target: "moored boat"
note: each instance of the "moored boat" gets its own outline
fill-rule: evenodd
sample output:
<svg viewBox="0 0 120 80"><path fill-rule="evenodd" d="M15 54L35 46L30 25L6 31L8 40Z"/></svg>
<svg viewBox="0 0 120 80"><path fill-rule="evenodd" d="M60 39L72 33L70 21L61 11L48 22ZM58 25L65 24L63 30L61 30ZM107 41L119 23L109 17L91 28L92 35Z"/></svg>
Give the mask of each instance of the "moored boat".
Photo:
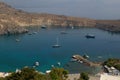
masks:
<svg viewBox="0 0 120 80"><path fill-rule="evenodd" d="M61 34L67 34L67 32L65 31L61 31Z"/></svg>
<svg viewBox="0 0 120 80"><path fill-rule="evenodd" d="M95 38L95 35L91 34L88 34L84 37L89 38Z"/></svg>
<svg viewBox="0 0 120 80"><path fill-rule="evenodd" d="M16 39L16 42L20 42L20 39Z"/></svg>
<svg viewBox="0 0 120 80"><path fill-rule="evenodd" d="M44 25L41 26L42 29L46 29L48 27Z"/></svg>
<svg viewBox="0 0 120 80"><path fill-rule="evenodd" d="M86 54L82 56L84 57L82 58L88 59L90 57Z"/></svg>
<svg viewBox="0 0 120 80"><path fill-rule="evenodd" d="M58 39L57 37L56 41L57 39L57 43L54 45L52 45L53 48L57 48L61 47L58 43Z"/></svg>
<svg viewBox="0 0 120 80"><path fill-rule="evenodd" d="M35 62L35 66L39 66L39 62Z"/></svg>

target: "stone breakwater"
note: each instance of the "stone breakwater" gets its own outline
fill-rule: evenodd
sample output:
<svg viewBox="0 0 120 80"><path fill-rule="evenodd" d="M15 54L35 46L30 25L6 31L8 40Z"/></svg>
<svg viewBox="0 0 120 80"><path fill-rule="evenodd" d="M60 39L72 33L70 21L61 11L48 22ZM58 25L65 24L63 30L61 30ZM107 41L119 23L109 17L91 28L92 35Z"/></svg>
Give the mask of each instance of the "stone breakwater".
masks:
<svg viewBox="0 0 120 80"><path fill-rule="evenodd" d="M92 62L79 55L73 55L72 58L75 59L77 60L75 61L82 61L82 63L91 67L96 67L101 65L101 63L98 63Z"/></svg>

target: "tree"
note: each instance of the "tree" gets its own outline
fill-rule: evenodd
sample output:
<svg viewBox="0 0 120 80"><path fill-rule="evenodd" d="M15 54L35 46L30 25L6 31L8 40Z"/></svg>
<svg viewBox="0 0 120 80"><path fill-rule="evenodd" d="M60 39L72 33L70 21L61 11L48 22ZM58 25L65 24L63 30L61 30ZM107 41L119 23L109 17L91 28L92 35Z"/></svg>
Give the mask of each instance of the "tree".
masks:
<svg viewBox="0 0 120 80"><path fill-rule="evenodd" d="M107 65L108 67L112 67L112 66L119 70L120 72L120 59L110 58L104 62L103 65Z"/></svg>
<svg viewBox="0 0 120 80"><path fill-rule="evenodd" d="M5 78L0 78L0 80L5 80Z"/></svg>
<svg viewBox="0 0 120 80"><path fill-rule="evenodd" d="M78 80L89 80L89 78L88 73L82 72L80 75L80 79Z"/></svg>
<svg viewBox="0 0 120 80"><path fill-rule="evenodd" d="M41 74L34 69L32 68L27 68L29 67L21 69L21 71L16 73L17 72L12 73L10 76L6 77L6 80L46 80L46 79L45 75Z"/></svg>
<svg viewBox="0 0 120 80"><path fill-rule="evenodd" d="M49 75L51 78L51 80L65 80L68 76L67 77L68 71L63 69L64 68L53 68L50 73Z"/></svg>
<svg viewBox="0 0 120 80"><path fill-rule="evenodd" d="M42 74L38 72L33 68L25 67L27 68L22 68L20 71L11 73L11 75L6 77L7 78L0 78L0 80L65 80L67 77L68 71L63 69L64 68L53 68L49 74Z"/></svg>

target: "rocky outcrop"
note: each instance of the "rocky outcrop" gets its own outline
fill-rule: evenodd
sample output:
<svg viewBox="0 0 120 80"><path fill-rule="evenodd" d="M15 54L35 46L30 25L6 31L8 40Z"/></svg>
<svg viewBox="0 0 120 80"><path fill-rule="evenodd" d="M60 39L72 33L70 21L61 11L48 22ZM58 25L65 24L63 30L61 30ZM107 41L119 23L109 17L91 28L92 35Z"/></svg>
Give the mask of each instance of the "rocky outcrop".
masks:
<svg viewBox="0 0 120 80"><path fill-rule="evenodd" d="M5 34L9 33L14 34L18 33L27 32L26 27L31 26L38 26L45 25L49 27L53 26L60 27L67 27L65 26L69 27L73 26L82 27L92 27L96 24L95 21L95 20L84 18L71 17L62 15L56 15L52 14L40 13L42 14L31 13L25 12L21 10L17 10L8 5L4 3L0 2L0 34Z"/></svg>
<svg viewBox="0 0 120 80"><path fill-rule="evenodd" d="M0 22L0 35L7 34L14 34L25 33L29 31L23 27L20 27L17 25L10 23L6 22L8 23L2 22Z"/></svg>

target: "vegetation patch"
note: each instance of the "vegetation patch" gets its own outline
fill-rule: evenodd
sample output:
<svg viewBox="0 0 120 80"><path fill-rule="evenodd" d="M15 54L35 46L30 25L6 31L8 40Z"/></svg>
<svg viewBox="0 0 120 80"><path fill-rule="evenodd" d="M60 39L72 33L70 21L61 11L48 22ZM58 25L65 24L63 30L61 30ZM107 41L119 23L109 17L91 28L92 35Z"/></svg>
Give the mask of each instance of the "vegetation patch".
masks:
<svg viewBox="0 0 120 80"><path fill-rule="evenodd" d="M20 71L11 73L12 74L4 78L0 78L0 80L66 80L67 79L68 71L63 69L64 68L53 68L49 74L45 73L47 74L43 74L37 71L33 68L25 67L27 68L22 68Z"/></svg>
<svg viewBox="0 0 120 80"><path fill-rule="evenodd" d="M120 71L120 59L109 58L108 60L103 63L103 65L107 65L109 67L114 67Z"/></svg>

